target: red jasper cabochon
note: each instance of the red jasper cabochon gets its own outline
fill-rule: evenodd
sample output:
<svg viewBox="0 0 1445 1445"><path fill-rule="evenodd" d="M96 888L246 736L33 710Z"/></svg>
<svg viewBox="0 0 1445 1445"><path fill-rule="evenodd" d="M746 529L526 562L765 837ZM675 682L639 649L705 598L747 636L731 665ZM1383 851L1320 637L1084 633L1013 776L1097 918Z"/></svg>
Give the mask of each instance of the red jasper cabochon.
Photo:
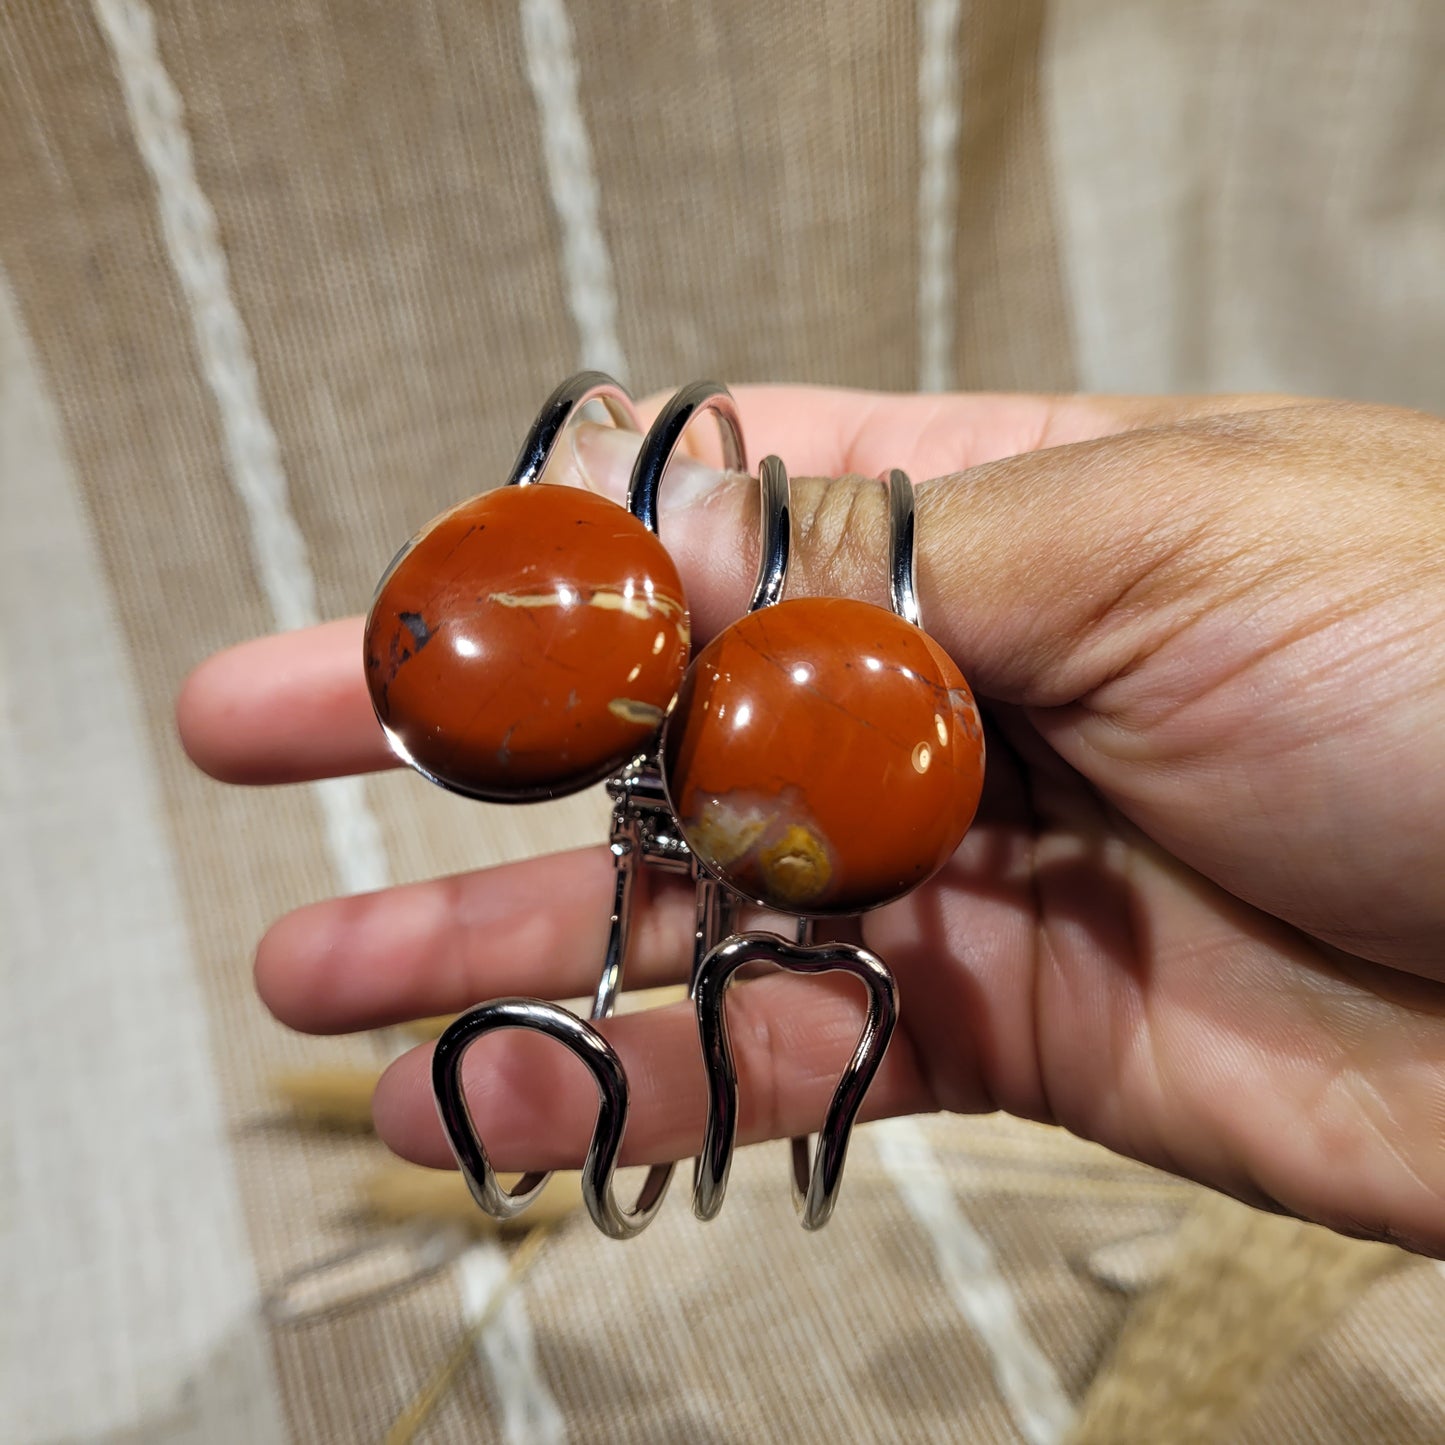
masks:
<svg viewBox="0 0 1445 1445"><path fill-rule="evenodd" d="M954 662L925 632L889 611L854 600L818 598L786 601L749 614L718 635L694 660L664 730L663 767L668 794L686 840L705 867L749 899L801 915L857 913L899 897L930 877L955 851L976 812L985 768L983 730L975 700Z"/></svg>
<svg viewBox="0 0 1445 1445"><path fill-rule="evenodd" d="M689 620L680 575L660 541L630 513L609 499L578 488L550 484L503 487L473 499L438 518L402 552L383 578L366 625L363 663L374 708L395 749L418 769L456 791L499 801L558 796L593 784L649 745L680 685L690 650Z"/></svg>

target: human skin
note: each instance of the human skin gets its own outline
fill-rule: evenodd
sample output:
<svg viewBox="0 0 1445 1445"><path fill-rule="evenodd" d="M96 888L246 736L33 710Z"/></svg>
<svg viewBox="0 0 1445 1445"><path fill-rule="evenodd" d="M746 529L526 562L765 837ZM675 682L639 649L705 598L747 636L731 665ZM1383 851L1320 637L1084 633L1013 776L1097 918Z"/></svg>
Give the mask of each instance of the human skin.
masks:
<svg viewBox="0 0 1445 1445"><path fill-rule="evenodd" d="M738 396L753 454L780 453L795 473L793 592L883 598L886 515L877 473L901 465L919 483L919 592L926 627L956 660L985 708L989 773L977 822L944 870L908 897L864 917L855 932L898 976L901 1023L863 1115L1000 1109L1053 1124L1254 1203L1445 1256L1445 421L1387 408L1276 398L887 397L825 390L741 388ZM606 849L595 848L312 906L281 919L259 944L255 973L262 1000L288 1025L323 1033L369 1028L516 993L563 999L591 992L612 890ZM362 682L359 618L243 645L200 665L178 702L182 740L200 767L233 783L277 783L392 766ZM864 1014L854 985L778 974L739 984L729 999L745 1143L815 1129ZM595 1106L590 1081L545 1042L507 1034L470 1056L466 1092L494 1160L504 1169L578 1163ZM633 1085L625 1163L686 1157L699 1141L706 1099L691 1011L681 1004L603 1023ZM690 470L660 528L683 574L700 643L745 607L756 535L757 484ZM394 1063L375 1095L377 1129L399 1154L432 1165L450 1162L430 1098L428 1046ZM692 924L690 890L673 882L653 887L628 969L633 987L684 981ZM605 434L588 432L575 448L588 482L615 491L627 460Z"/></svg>

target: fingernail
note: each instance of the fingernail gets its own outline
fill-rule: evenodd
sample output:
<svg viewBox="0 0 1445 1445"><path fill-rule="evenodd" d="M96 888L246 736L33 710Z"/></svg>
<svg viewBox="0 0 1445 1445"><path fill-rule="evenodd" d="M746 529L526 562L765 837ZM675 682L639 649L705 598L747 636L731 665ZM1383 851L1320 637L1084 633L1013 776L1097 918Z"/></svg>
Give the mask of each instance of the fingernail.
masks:
<svg viewBox="0 0 1445 1445"><path fill-rule="evenodd" d="M573 454L578 473L588 487L625 505L632 470L640 448L641 438L635 433L600 423L582 422L575 427L573 433ZM688 456L676 455L669 465L659 491L658 506L663 513L690 506L712 493L728 475Z"/></svg>

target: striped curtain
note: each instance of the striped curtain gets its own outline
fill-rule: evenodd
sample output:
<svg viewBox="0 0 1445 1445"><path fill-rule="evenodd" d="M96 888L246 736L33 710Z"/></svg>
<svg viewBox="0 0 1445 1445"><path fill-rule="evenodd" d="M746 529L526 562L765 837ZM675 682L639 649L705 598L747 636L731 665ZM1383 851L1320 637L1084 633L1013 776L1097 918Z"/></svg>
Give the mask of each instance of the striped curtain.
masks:
<svg viewBox="0 0 1445 1445"><path fill-rule="evenodd" d="M1439 1440L1445 1378L1432 1350L1445 1276L1283 1221L1264 1219L1042 1128L1002 1119L900 1121L859 1131L844 1210L818 1240L795 1229L779 1148L740 1159L724 1216L704 1231L675 1206L631 1249L561 1230L474 1339L508 1266L505 1247L481 1241L377 1303L296 1323L262 1309L295 1270L381 1236L355 1205L382 1156L374 1141L286 1127L270 1085L282 1068L381 1065L386 1039L301 1040L267 1019L250 992L249 953L269 920L293 905L603 837L599 797L511 812L464 803L395 775L247 795L205 783L173 743L170 701L189 666L243 637L359 611L398 537L499 477L541 396L578 364L608 368L642 392L701 375L899 389L1281 389L1444 407L1445 11L1429 0L1149 3L1139 0L583 4L578 0L331 4L324 0L24 0L0 10L0 914L4 1297L0 1442L380 1440L462 1341L466 1361L417 1425L433 1440L1355 1441ZM1183 1424L1171 1361L1189 1363L1205 1403ZM1257 1321L1230 1345L1220 1319Z"/></svg>

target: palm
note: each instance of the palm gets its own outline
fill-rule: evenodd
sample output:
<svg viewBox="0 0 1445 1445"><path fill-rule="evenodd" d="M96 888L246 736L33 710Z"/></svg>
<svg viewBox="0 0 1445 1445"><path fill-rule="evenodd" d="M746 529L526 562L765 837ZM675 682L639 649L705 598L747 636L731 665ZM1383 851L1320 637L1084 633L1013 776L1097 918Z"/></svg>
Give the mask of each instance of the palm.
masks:
<svg viewBox="0 0 1445 1445"><path fill-rule="evenodd" d="M1341 954L1243 903L1161 851L1014 719L1006 729L1036 761L995 745L990 755L989 806L949 866L918 893L867 921L864 938L886 956L900 979L909 1072L916 1073L921 1108L1000 1109L1058 1124L1153 1164L1199 1177L1251 1201L1303 1212L1346 1229L1388 1234L1359 1200L1362 1185L1383 1202L1408 1174L1409 1144L1437 1107L1445 1033L1439 986ZM1427 1208L1443 1178L1413 1178Z"/></svg>

